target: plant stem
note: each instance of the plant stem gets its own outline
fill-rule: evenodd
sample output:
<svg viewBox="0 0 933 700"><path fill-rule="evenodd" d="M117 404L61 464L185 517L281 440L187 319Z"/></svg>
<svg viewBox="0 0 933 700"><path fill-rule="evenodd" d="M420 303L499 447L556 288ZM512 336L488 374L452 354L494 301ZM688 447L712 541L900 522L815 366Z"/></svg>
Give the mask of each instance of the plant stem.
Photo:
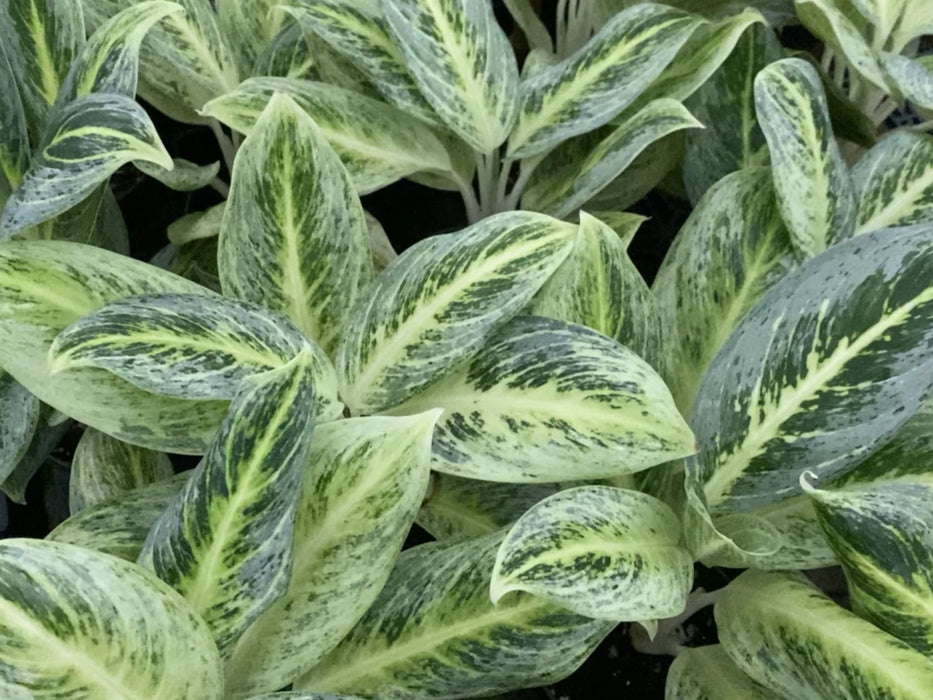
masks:
<svg viewBox="0 0 933 700"><path fill-rule="evenodd" d="M520 166L519 175L510 192L505 198L501 209L507 211L516 209L527 185L531 177L536 169L545 158L545 154L543 154L520 161Z"/></svg>
<svg viewBox="0 0 933 700"><path fill-rule="evenodd" d="M461 195L464 205L467 217L469 223L474 223L481 218L480 206L475 192L471 182L467 182L460 176L455 174L453 178Z"/></svg>
<svg viewBox="0 0 933 700"><path fill-rule="evenodd" d="M209 186L219 193L226 200L229 196L229 185L218 177L215 177L209 184Z"/></svg>
<svg viewBox="0 0 933 700"><path fill-rule="evenodd" d="M209 123L211 129L220 148L224 162L227 168L228 172L232 174L233 162L235 157L236 149L233 142L224 132L218 120L212 119Z"/></svg>

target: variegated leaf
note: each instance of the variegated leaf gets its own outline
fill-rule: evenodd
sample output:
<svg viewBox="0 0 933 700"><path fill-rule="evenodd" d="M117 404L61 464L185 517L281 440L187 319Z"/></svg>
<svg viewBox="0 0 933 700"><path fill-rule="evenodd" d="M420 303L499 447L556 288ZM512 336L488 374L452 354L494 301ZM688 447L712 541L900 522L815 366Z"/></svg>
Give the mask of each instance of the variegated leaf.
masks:
<svg viewBox="0 0 933 700"><path fill-rule="evenodd" d="M811 257L821 252L834 242L849 237L855 227L856 204L850 175L833 136L824 92L815 69L802 59L790 58L772 63L756 76L754 90L758 120L769 146L774 183L780 210L791 236L795 249L802 258Z"/></svg>
<svg viewBox="0 0 933 700"><path fill-rule="evenodd" d="M403 415L436 407L446 409L435 432L433 469L445 473L493 481L520 483L547 482L606 478L638 471L695 452L694 436L676 408L667 388L655 371L631 350L588 328L534 316L518 316L493 335L475 358L390 412Z"/></svg>
<svg viewBox="0 0 933 700"><path fill-rule="evenodd" d="M333 353L353 305L375 277L369 249L369 233L364 213L349 175L312 119L287 95L275 94L238 153L219 239L218 266L224 293L288 315L301 330L329 353Z"/></svg>
<svg viewBox="0 0 933 700"><path fill-rule="evenodd" d="M665 686L665 700L782 700L780 696L754 681L735 665L719 644L705 646L683 648L674 660L669 669Z"/></svg>
<svg viewBox="0 0 933 700"><path fill-rule="evenodd" d="M431 435L439 414L438 410L403 418L372 417L348 419L318 426L311 443L310 456L295 521L291 576L287 589L253 624L236 647L227 666L227 690L238 694L279 689L310 669L339 643L373 603L389 576L429 483Z"/></svg>
<svg viewBox="0 0 933 700"><path fill-rule="evenodd" d="M8 373L0 370L0 484L4 481L13 471L29 447L39 422L40 406L38 399Z"/></svg>
<svg viewBox="0 0 933 700"><path fill-rule="evenodd" d="M220 700L223 696L221 669L218 655L204 622L198 618L181 597L147 571L129 562L71 545L36 540L14 539L0 542L0 616L5 643L0 651L0 694L18 700L22 698L145 698L149 700L175 700L194 696L205 700Z"/></svg>
<svg viewBox="0 0 933 700"><path fill-rule="evenodd" d="M275 91L287 93L312 117L347 168L358 191L364 194L385 186L409 174L424 170L450 171L450 159L443 145L421 122L386 104L343 88L318 82L281 78L255 78L244 81L233 91L208 103L203 110L203 114L215 117L235 130L249 134Z"/></svg>
<svg viewBox="0 0 933 700"><path fill-rule="evenodd" d="M199 240L214 238L219 236L222 220L227 204L226 200L206 210L185 215L167 226L167 235L172 244L180 246Z"/></svg>
<svg viewBox="0 0 933 700"><path fill-rule="evenodd" d="M562 169L540 169L541 175L531 182L522 199L523 207L539 211L561 218L569 216L590 200L622 173L650 144L676 131L702 127L679 101L664 98L651 102L603 139L581 159L575 161Z"/></svg>
<svg viewBox="0 0 933 700"><path fill-rule="evenodd" d="M699 18L660 4L644 3L630 8L616 15L578 52L566 60L536 72L523 81L521 105L517 122L509 139L509 156L524 158L545 152L570 137L590 131L606 123L630 104L656 79L702 22Z"/></svg>
<svg viewBox="0 0 933 700"><path fill-rule="evenodd" d="M584 212L580 212L580 232L570 255L538 293L529 308L530 313L585 326L614 339L632 350L654 367L663 367L660 326L654 299L648 287L626 252L628 243L606 224ZM629 224L632 234L643 219L631 214Z"/></svg>
<svg viewBox="0 0 933 700"><path fill-rule="evenodd" d="M353 310L352 319L341 340L337 361L344 401L357 413L374 413L398 404L438 379L445 372L483 347L490 335L529 302L570 251L578 227L538 214L527 212L507 212L487 218L461 232L436 236L409 248L387 268Z"/></svg>
<svg viewBox="0 0 933 700"><path fill-rule="evenodd" d="M700 201L680 231L657 273L652 289L661 320L660 337L664 338L672 359L671 387L680 409L688 415L707 368L742 318L764 293L796 265L790 241L778 211L767 170L756 168L734 173L713 186Z"/></svg>
<svg viewBox="0 0 933 700"><path fill-rule="evenodd" d="M46 464L72 425L70 420L55 419L56 415L54 409L44 404L40 404L39 414L35 431L26 449L13 469L0 484L0 489L13 502L22 505L26 505L26 491L35 474Z"/></svg>
<svg viewBox="0 0 933 700"><path fill-rule="evenodd" d="M131 491L120 492L110 498L87 507L70 516L50 533L45 539L71 544L105 553L132 562L136 562L150 530L191 476L191 470Z"/></svg>
<svg viewBox="0 0 933 700"><path fill-rule="evenodd" d="M154 482L171 477L174 473L171 462L166 454L152 451L120 441L92 428L88 428L82 436L74 453L69 484L69 505L71 514L124 492L143 487Z"/></svg>
<svg viewBox="0 0 933 700"><path fill-rule="evenodd" d="M812 501L821 525L845 572L853 612L929 656L933 656L933 551L930 546L933 536L933 484L882 484L865 488L815 489L803 484Z"/></svg>
<svg viewBox="0 0 933 700"><path fill-rule="evenodd" d="M302 409L313 402L313 359L307 348L283 367L245 380L206 455L180 494L171 503L152 528L138 560L181 593L207 623L224 659L230 656L239 637L287 589L292 563L291 555L293 526L314 423L311 411Z"/></svg>
<svg viewBox="0 0 933 700"><path fill-rule="evenodd" d="M301 26L294 20L284 25L256 58L249 75L254 76L269 76L299 79L315 80L319 78L315 57L316 48ZM278 10L285 11L291 9L280 5Z"/></svg>
<svg viewBox="0 0 933 700"><path fill-rule="evenodd" d="M582 486L562 491L535 505L512 526L498 551L490 588L490 598L495 604L512 591L523 591L552 602L583 616L619 622L673 617L684 610L693 579L693 558L681 545L682 533L677 515L662 502L646 494L607 486Z"/></svg>
<svg viewBox="0 0 933 700"><path fill-rule="evenodd" d="M49 125L45 142L34 158L20 185L8 199L0 221L0 237L7 237L64 212L87 197L122 165L132 160L149 161L170 169L173 163L161 142L150 119L141 106L128 97L112 94L88 94L71 102L56 113L56 121Z"/></svg>
<svg viewBox="0 0 933 700"><path fill-rule="evenodd" d="M5 46L0 45L0 207L3 207L10 192L17 187L28 167L30 147L26 116L16 83L15 74L8 58Z"/></svg>
<svg viewBox="0 0 933 700"><path fill-rule="evenodd" d="M504 527L510 526L533 505L558 492L560 487L556 484L506 484L458 477L446 474L434 473L427 497L416 517L417 524L438 540L449 539L460 536L475 538L490 534Z"/></svg>
<svg viewBox="0 0 933 700"><path fill-rule="evenodd" d="M255 63L257 57L273 38L282 26L286 14L278 8L279 0L222 0L216 4L219 26L223 37L237 57L241 75L247 75Z"/></svg>
<svg viewBox="0 0 933 700"><path fill-rule="evenodd" d="M153 163L144 161L133 162L135 166L145 174L157 180L172 190L186 192L197 190L207 186L216 178L220 168L219 160L207 165L199 165L188 160L175 158L172 162L172 167L167 169Z"/></svg>
<svg viewBox="0 0 933 700"><path fill-rule="evenodd" d="M714 611L721 644L732 660L753 679L784 697L805 700L821 700L832 697L853 698L874 698L889 697L907 700L926 700L933 685L933 661L831 601L800 574L747 571L730 584L716 603Z"/></svg>
<svg viewBox="0 0 933 700"><path fill-rule="evenodd" d="M933 33L933 6L923 0L898 0L894 2L887 0L864 0L862 10L867 9L869 18L874 24L879 25L877 29L883 36L885 31L890 31L891 46L894 52L902 52L912 39Z"/></svg>
<svg viewBox="0 0 933 700"><path fill-rule="evenodd" d="M489 583L495 555L503 534L497 533L479 539L423 545L403 552L383 591L360 622L331 654L295 684L296 689L311 689L411 700L429 697L460 698L481 696L534 685L541 685L561 679L577 668L615 624L578 616L535 597L520 592L494 606L489 600Z"/></svg>
<svg viewBox="0 0 933 700"><path fill-rule="evenodd" d="M391 34L423 96L444 123L480 153L490 154L506 140L514 122L518 107L519 73L514 53L505 34L499 27L490 4L484 0L384 0L382 9Z"/></svg>
<svg viewBox="0 0 933 700"><path fill-rule="evenodd" d="M695 403L692 424L702 449L695 468L709 507L717 512L748 511L799 493L798 475L807 468L826 480L849 470L896 432L919 408L933 384L933 226L875 232L839 244L795 270L769 290L739 324L708 370Z"/></svg>
<svg viewBox="0 0 933 700"><path fill-rule="evenodd" d="M181 400L158 396L138 388L105 371L94 369L73 370L50 375L46 357L53 341L62 329L108 302L141 293L211 294L205 288L147 264L107 251L75 243L37 242L5 242L0 249L0 365L37 397L67 415L122 440L162 451L202 454L221 421L226 402Z"/></svg>
<svg viewBox="0 0 933 700"><path fill-rule="evenodd" d="M933 65L925 63L918 59L912 59L893 53L882 52L882 64L887 74L889 83L893 84L891 91L895 94L899 94L915 106L928 111L933 109Z"/></svg>
<svg viewBox="0 0 933 700"><path fill-rule="evenodd" d="M897 226L903 226L933 221L933 135L898 130L890 134L864 156L852 171L858 205L856 235L879 229Z"/></svg>

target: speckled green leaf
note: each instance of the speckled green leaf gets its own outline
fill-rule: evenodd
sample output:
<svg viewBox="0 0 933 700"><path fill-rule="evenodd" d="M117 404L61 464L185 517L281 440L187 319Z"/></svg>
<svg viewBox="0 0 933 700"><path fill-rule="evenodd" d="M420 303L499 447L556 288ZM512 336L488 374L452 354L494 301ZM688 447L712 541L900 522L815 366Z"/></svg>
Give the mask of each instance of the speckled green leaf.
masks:
<svg viewBox="0 0 933 700"><path fill-rule="evenodd" d="M249 134L275 91L287 93L313 118L348 170L358 191L362 194L381 188L408 174L424 170L447 171L451 169L450 159L442 144L421 122L389 105L340 87L317 82L283 78L253 78L245 81L234 90L211 102L203 108L204 114L215 117L236 130Z"/></svg>
<svg viewBox="0 0 933 700"><path fill-rule="evenodd" d="M286 16L284 12L276 6L282 4L276 0L222 0L216 3L219 27L224 38L237 58L241 74L246 75L254 65L257 57L273 38L281 27Z"/></svg>
<svg viewBox="0 0 933 700"><path fill-rule="evenodd" d="M933 536L933 484L889 484L837 490L831 485L826 489L807 489L827 538L845 571L853 612L929 656L933 656L933 551L930 546Z"/></svg>
<svg viewBox="0 0 933 700"><path fill-rule="evenodd" d="M170 189L181 192L195 191L207 186L216 178L220 168L220 161L205 165L200 165L184 159L174 158L172 162L172 167L167 169L150 162L140 161L133 163L137 168L147 175L157 180Z"/></svg>
<svg viewBox="0 0 933 700"><path fill-rule="evenodd" d="M396 405L438 379L442 374L483 347L490 335L528 302L569 254L578 227L542 215L529 212L509 212L492 216L458 233L434 236L409 248L382 273L353 311L353 319L342 338L337 360L344 400L357 413L374 413Z"/></svg>
<svg viewBox="0 0 933 700"><path fill-rule="evenodd" d="M566 60L537 72L523 81L521 103L518 120L509 139L509 156L526 157L548 151L566 138L587 132L606 123L630 104L657 78L694 31L702 24L700 18L660 4L647 3L634 6L614 16L582 49Z"/></svg>
<svg viewBox="0 0 933 700"><path fill-rule="evenodd" d="M514 53L505 34L499 27L490 4L484 0L385 0L381 5L389 31L423 96L446 125L479 152L490 153L505 141L515 119L518 106L519 75Z"/></svg>
<svg viewBox="0 0 933 700"><path fill-rule="evenodd" d="M28 166L30 148L26 117L16 83L14 72L7 55L7 49L0 45L0 208L4 205L9 194L19 183Z"/></svg>
<svg viewBox="0 0 933 700"><path fill-rule="evenodd" d="M909 225L933 221L933 136L921 133L899 130L891 134L874 147L858 162L852 172L858 205L857 234L884 228Z"/></svg>
<svg viewBox="0 0 933 700"><path fill-rule="evenodd" d="M360 622L331 654L295 684L296 688L351 693L405 700L418 700L425 697L468 698L553 682L574 671L615 624L581 617L528 594L518 593L494 606L489 599L489 584L494 557L503 535L498 533L480 539L423 545L403 552L383 591Z"/></svg>
<svg viewBox="0 0 933 700"><path fill-rule="evenodd" d="M0 370L0 484L4 481L15 468L29 446L37 427L39 419L40 407L38 399L8 373Z"/></svg>
<svg viewBox="0 0 933 700"><path fill-rule="evenodd" d="M181 493L174 499L151 530L138 560L181 593L208 625L222 655L227 658L241 635L287 589L292 563L292 538L296 511L314 423L310 407L313 399L313 360L310 351L304 350L284 367L245 380L209 450Z"/></svg>
<svg viewBox="0 0 933 700"><path fill-rule="evenodd" d="M681 544L682 534L678 517L666 504L644 493L605 486L582 486L562 491L535 505L512 526L498 551L490 588L491 599L496 603L512 591L524 591L588 617L619 622L673 617L683 611L693 578L693 558Z"/></svg>
<svg viewBox="0 0 933 700"><path fill-rule="evenodd" d="M72 515L47 535L47 539L74 545L102 552L135 563L151 528L181 490L193 472L187 471L140 488L118 493L110 498L87 507Z"/></svg>
<svg viewBox="0 0 933 700"><path fill-rule="evenodd" d="M269 76L313 80L318 78L318 71L315 58L316 48L301 26L295 21L285 23L257 57L249 74L253 76ZM282 12L289 8L278 6Z"/></svg>
<svg viewBox="0 0 933 700"><path fill-rule="evenodd" d="M702 127L681 103L670 99L663 98L651 102L603 139L581 159L571 163L564 169L546 170L530 184L522 199L523 207L563 218L576 211L622 173L650 144L676 131Z"/></svg>
<svg viewBox="0 0 933 700"><path fill-rule="evenodd" d="M701 449L696 471L710 509L718 512L751 510L799 493L798 474L810 468L823 480L847 472L885 441L919 409L933 382L933 226L875 232L839 244L792 272L770 289L744 318L709 367L695 403L692 423Z"/></svg>
<svg viewBox="0 0 933 700"><path fill-rule="evenodd" d="M584 212L580 212L580 231L571 254L536 295L529 309L530 313L585 326L616 340L635 352L657 369L662 363L660 326L655 304L648 287L626 252L628 243L606 224ZM631 214L628 223L632 234L643 219Z"/></svg>
<svg viewBox="0 0 933 700"><path fill-rule="evenodd" d="M898 93L915 106L925 110L933 110L933 65L892 53L882 52L882 63L888 76L888 80L892 85L892 91L896 96Z"/></svg>
<svg viewBox="0 0 933 700"><path fill-rule="evenodd" d="M479 355L391 412L405 414L440 406L445 411L435 432L433 469L444 473L501 482L548 482L605 478L635 472L695 452L693 435L678 411L664 382L646 362L617 342L585 327L536 316L518 316L491 337Z"/></svg>
<svg viewBox="0 0 933 700"><path fill-rule="evenodd" d="M710 189L700 201L676 237L657 274L652 289L661 318L661 335L673 361L670 385L681 410L688 414L707 368L742 318L768 288L783 277L796 264L789 238L778 211L767 171L757 167L729 175Z"/></svg>
<svg viewBox="0 0 933 700"><path fill-rule="evenodd" d="M668 672L665 688L665 700L782 700L780 696L755 682L735 665L719 644L683 648L675 658Z"/></svg>
<svg viewBox="0 0 933 700"><path fill-rule="evenodd" d="M849 237L855 226L856 204L850 175L832 133L824 92L815 69L804 60L792 58L778 61L763 69L755 78L755 101L759 124L768 142L775 188L781 213L790 232L795 249L802 258L811 257L821 252L834 242Z"/></svg>
<svg viewBox="0 0 933 700"><path fill-rule="evenodd" d="M227 692L246 693L279 689L310 669L339 643L374 601L387 580L428 486L431 436L439 411L403 418L373 417L353 418L318 426L313 437L295 522L291 577L287 589L258 619L239 642L227 666Z"/></svg>
<svg viewBox="0 0 933 700"><path fill-rule="evenodd" d="M933 661L831 601L800 574L748 571L732 582L716 603L714 612L721 644L732 660L753 679L784 697L805 700L824 700L828 698L895 698L906 700L926 700L933 685Z"/></svg>
<svg viewBox="0 0 933 700"><path fill-rule="evenodd" d="M82 509L96 504L123 492L142 487L173 475L172 463L166 454L152 451L120 441L92 428L88 428L82 436L74 453L69 484L69 506L72 514Z"/></svg>
<svg viewBox="0 0 933 700"><path fill-rule="evenodd" d="M22 505L26 505L26 492L34 476L48 461L72 425L71 421L66 418L62 419L63 414L57 414L50 406L40 403L39 414L35 430L27 447L17 463L0 484L0 489L13 502Z"/></svg>
<svg viewBox="0 0 933 700"><path fill-rule="evenodd" d="M57 113L55 122L49 125L45 142L36 153L22 181L7 202L0 221L0 237L6 237L64 212L87 197L122 165L132 160L146 160L171 169L172 161L161 142L150 119L141 106L128 97L112 94L89 94L70 102Z"/></svg>
<svg viewBox="0 0 933 700"><path fill-rule="evenodd" d="M145 698L149 700L172 700L195 697L205 700L220 700L223 696L221 669L217 651L204 624L174 591L138 566L106 555L62 543L21 539L0 541L0 616L5 643L0 652L0 693L8 698L69 699Z"/></svg>
<svg viewBox="0 0 933 700"><path fill-rule="evenodd" d="M230 191L219 240L218 265L224 293L287 314L307 336L318 342L326 352L333 352L352 307L375 276L369 249L369 233L363 210L349 175L312 119L287 95L276 94L237 154Z"/></svg>
<svg viewBox="0 0 933 700"><path fill-rule="evenodd" d="M202 454L224 415L225 402L180 400L158 396L137 388L106 371L94 369L71 370L50 375L47 360L48 350L61 329L110 301L141 293L166 293L211 294L207 289L153 266L114 253L76 243L38 242L6 242L0 249L0 365L40 399L73 418L125 441L163 451Z"/></svg>

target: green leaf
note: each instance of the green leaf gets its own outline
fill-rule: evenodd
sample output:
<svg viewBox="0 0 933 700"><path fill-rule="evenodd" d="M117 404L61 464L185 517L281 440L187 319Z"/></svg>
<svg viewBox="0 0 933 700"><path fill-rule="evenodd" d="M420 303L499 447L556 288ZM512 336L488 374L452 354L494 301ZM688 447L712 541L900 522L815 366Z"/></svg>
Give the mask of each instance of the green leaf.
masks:
<svg viewBox="0 0 933 700"><path fill-rule="evenodd" d="M13 471L27 450L38 426L40 410L39 400L7 373L0 369L0 484L4 481Z"/></svg>
<svg viewBox="0 0 933 700"><path fill-rule="evenodd" d="M933 66L923 64L920 60L912 60L904 56L890 53L882 53L882 62L889 80L900 94L915 106L925 110L933 110Z"/></svg>
<svg viewBox="0 0 933 700"><path fill-rule="evenodd" d="M6 204L0 223L3 238L7 237L62 213L86 198L118 168L131 160L149 161L170 169L173 163L161 142L150 119L141 106L125 96L108 94L89 94L70 102L56 114L56 121L49 125L46 140L35 156L18 189L13 192Z"/></svg>
<svg viewBox="0 0 933 700"><path fill-rule="evenodd" d="M207 454L180 494L174 499L151 530L138 560L181 593L192 607L206 622L223 657L227 658L241 635L286 590L290 576L292 536L303 472L306 468L313 426L312 412L301 408L313 404L313 362L310 351L304 349L293 361L283 367L245 380Z"/></svg>
<svg viewBox="0 0 933 700"><path fill-rule="evenodd" d="M149 700L174 700L191 697L215 700L222 698L222 677L217 651L203 622L191 611L183 599L148 572L131 563L71 545L36 540L14 539L0 542L0 597L5 643L0 654L0 693L10 698L145 698Z"/></svg>
<svg viewBox="0 0 933 700"><path fill-rule="evenodd" d="M652 143L676 131L703 127L680 102L666 98L652 101L608 135L583 157L559 169L544 168L542 174L531 182L522 199L522 207L543 212L562 219L576 211L622 173Z"/></svg>
<svg viewBox="0 0 933 700"><path fill-rule="evenodd" d="M37 397L67 415L122 440L161 451L202 454L222 418L227 403L170 399L143 391L105 371L94 369L71 370L50 375L46 360L51 343L62 329L108 302L141 293L165 293L210 294L209 290L148 264L96 248L74 243L9 241L0 246L0 365Z"/></svg>
<svg viewBox="0 0 933 700"><path fill-rule="evenodd" d="M312 119L288 96L275 94L238 153L219 240L218 265L224 293L288 315L303 332L332 354L352 308L374 277L366 219L349 175Z"/></svg>
<svg viewBox="0 0 933 700"><path fill-rule="evenodd" d="M425 170L451 171L450 158L442 144L421 122L389 105L340 87L323 83L282 78L255 78L244 81L234 90L207 104L201 113L216 118L238 131L249 134L274 93L278 91L289 95L310 115L339 156L348 170L358 191L363 194L379 189L409 174Z"/></svg>
<svg viewBox="0 0 933 700"><path fill-rule="evenodd" d="M667 387L652 368L629 349L588 328L534 316L518 316L489 339L482 352L458 370L447 375L424 392L391 411L399 415L437 407L446 409L434 434L434 471L493 481L524 483L607 478L638 471L695 452L694 436L675 407Z"/></svg>
<svg viewBox="0 0 933 700"><path fill-rule="evenodd" d="M666 700L780 700L781 697L755 682L735 665L719 644L705 646L682 648L671 665L666 679L665 696Z"/></svg>
<svg viewBox="0 0 933 700"><path fill-rule="evenodd" d="M167 235L172 244L179 246L195 241L217 237L220 233L221 224L227 203L224 201L206 210L188 214L176 220L167 227Z"/></svg>
<svg viewBox="0 0 933 700"><path fill-rule="evenodd" d="M355 696L341 695L336 695L328 693L280 692L254 696L250 696L247 700L364 700Z"/></svg>
<svg viewBox="0 0 933 700"><path fill-rule="evenodd" d="M702 22L699 18L659 4L640 4L617 14L578 52L566 60L536 72L523 81L521 105L517 122L509 140L509 157L524 158L545 152L570 137L590 131L606 123L630 104L656 79Z"/></svg>
<svg viewBox="0 0 933 700"><path fill-rule="evenodd" d="M808 63L799 59L783 59L767 66L755 78L755 100L759 124L768 142L775 188L779 206L795 248L802 258L811 257L821 252L834 242L849 237L855 227L856 205L852 183L846 166L832 133L825 96L816 70Z"/></svg>
<svg viewBox="0 0 933 700"><path fill-rule="evenodd" d="M662 502L646 494L607 486L582 486L559 492L535 505L512 526L498 551L490 588L491 599L495 604L511 591L524 591L588 617L619 622L673 617L684 610L693 579L693 558L680 544L682 533L676 514Z"/></svg>
<svg viewBox="0 0 933 700"><path fill-rule="evenodd" d="M847 488L843 490L814 489L803 484L811 499L822 527L845 572L853 612L929 656L933 653L933 553L929 544L933 536L933 516L929 507L933 499L933 484L882 484L865 488Z"/></svg>
<svg viewBox="0 0 933 700"><path fill-rule="evenodd" d="M430 697L480 696L557 681L577 668L615 624L580 617L533 596L519 593L495 606L489 601L489 583L495 554L503 535L498 533L476 540L422 545L403 552L382 593L364 617L336 649L294 685L299 691L305 688L408 700Z"/></svg>
<svg viewBox="0 0 933 700"><path fill-rule="evenodd" d="M227 666L227 692L245 693L279 689L310 669L339 643L373 603L389 576L428 485L431 438L438 410L415 416L402 418L373 417L348 419L318 426L310 445L310 465L306 470L295 522L291 577L287 589L254 623L239 642Z"/></svg>
<svg viewBox="0 0 933 700"><path fill-rule="evenodd" d="M273 38L283 24L284 14L278 7L280 3L276 0L224 0L216 5L220 32L236 54L241 74L247 74L255 63L257 57Z"/></svg>
<svg viewBox="0 0 933 700"><path fill-rule="evenodd" d="M514 122L518 107L519 74L515 57L507 37L499 27L490 4L484 0L387 0L381 4L389 30L423 96L443 122L476 150L485 154L491 153L506 140Z"/></svg>
<svg viewBox="0 0 933 700"><path fill-rule="evenodd" d="M82 436L74 453L69 484L69 506L72 514L122 493L171 477L174 473L171 462L166 454L152 451L120 441L92 428L88 428Z"/></svg>
<svg viewBox="0 0 933 700"><path fill-rule="evenodd" d="M357 413L374 413L396 405L438 379L445 372L483 347L490 335L528 302L570 252L577 227L537 213L508 211L488 218L460 232L432 237L406 250L376 281L351 314L353 319L342 337L337 362L342 384L341 396Z"/></svg>
<svg viewBox="0 0 933 700"><path fill-rule="evenodd" d="M375 274L380 274L393 261L398 257L381 223L372 215L364 211L364 215L366 220L369 236L369 248Z"/></svg>
<svg viewBox="0 0 933 700"><path fill-rule="evenodd" d="M315 57L316 48L301 26L296 22L292 21L283 26L256 58L249 75L256 76L269 76L313 80L319 78ZM281 10L287 11L291 9L280 5Z"/></svg>
<svg viewBox="0 0 933 700"><path fill-rule="evenodd" d="M515 22L521 29L527 40L532 50L537 49L553 53L553 42L547 28L528 0L505 0L504 3Z"/></svg>
<svg viewBox="0 0 933 700"><path fill-rule="evenodd" d="M209 185L218 175L220 168L219 160L207 165L199 165L184 159L172 159L172 167L168 169L150 162L142 161L137 161L133 164L145 174L157 180L172 190L183 192L195 191Z"/></svg>
<svg viewBox="0 0 933 700"><path fill-rule="evenodd" d="M894 697L906 700L926 700L933 683L933 662L905 644L829 600L800 574L747 571L730 584L716 603L714 611L721 644L733 661L754 680L787 698L869 698Z"/></svg>
<svg viewBox="0 0 933 700"><path fill-rule="evenodd" d="M107 499L84 508L70 516L50 533L45 539L76 545L88 549L102 552L132 562L136 562L150 530L191 476L191 470L130 491L119 492Z"/></svg>
<svg viewBox="0 0 933 700"><path fill-rule="evenodd" d="M930 357L933 335L933 227L874 232L837 245L797 269L771 288L741 322L708 370L695 403L693 425L701 448L696 473L710 508L717 512L748 511L799 493L798 474L809 468L825 479L847 472L887 439L918 410L933 384Z"/></svg>
<svg viewBox="0 0 933 700"><path fill-rule="evenodd" d="M16 83L15 76L4 46L0 46L0 208L4 205L10 191L17 187L28 166L30 148L26 117Z"/></svg>
<svg viewBox="0 0 933 700"><path fill-rule="evenodd" d="M689 413L707 368L740 321L764 293L791 270L796 264L788 235L778 212L767 171L757 167L731 174L716 184L704 195L679 233L664 259L652 287L661 321L660 337L664 339L673 361L670 385L682 412Z"/></svg>
<svg viewBox="0 0 933 700"><path fill-rule="evenodd" d="M26 491L33 477L47 462L71 426L70 420L53 421L54 409L44 404L40 404L39 414L35 431L30 442L16 465L0 484L0 488L15 504L26 505Z"/></svg>

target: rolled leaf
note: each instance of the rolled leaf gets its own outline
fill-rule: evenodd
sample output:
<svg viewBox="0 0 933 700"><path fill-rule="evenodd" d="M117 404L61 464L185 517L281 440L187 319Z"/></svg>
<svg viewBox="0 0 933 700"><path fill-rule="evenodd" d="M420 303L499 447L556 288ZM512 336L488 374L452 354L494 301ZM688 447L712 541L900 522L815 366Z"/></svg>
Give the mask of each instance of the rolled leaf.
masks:
<svg viewBox="0 0 933 700"><path fill-rule="evenodd" d="M438 379L443 373L482 348L491 334L527 304L570 251L577 228L538 213L510 212L489 217L459 233L436 236L409 248L374 282L366 297L356 305L336 358L342 384L341 396L357 413L374 413L396 405Z"/></svg>
<svg viewBox="0 0 933 700"><path fill-rule="evenodd" d="M0 369L0 484L4 481L13 471L29 447L39 422L40 406L38 399L10 375Z"/></svg>
<svg viewBox="0 0 933 700"><path fill-rule="evenodd" d="M134 162L135 166L144 173L156 179L169 188L176 191L185 192L197 190L207 186L216 178L220 168L219 160L207 165L199 165L184 159L172 159L172 167L167 169L149 162L143 161Z"/></svg>
<svg viewBox="0 0 933 700"><path fill-rule="evenodd" d="M0 604L6 643L0 653L0 693L11 698L37 697L136 698L167 700L189 697L217 700L223 698L221 669L217 651L204 624L179 595L148 572L131 563L71 545L36 540L16 539L0 541Z"/></svg>
<svg viewBox="0 0 933 700"><path fill-rule="evenodd" d="M548 482L606 478L638 471L695 452L694 436L676 408L665 384L647 363L622 345L585 327L534 316L518 316L491 337L479 355L409 401L392 409L393 414L407 414L435 407L446 409L435 432L433 469L448 474L501 482Z"/></svg>
<svg viewBox="0 0 933 700"><path fill-rule="evenodd" d="M669 669L665 686L665 700L780 700L780 696L755 682L733 663L720 644L706 646L683 648L674 660Z"/></svg>

